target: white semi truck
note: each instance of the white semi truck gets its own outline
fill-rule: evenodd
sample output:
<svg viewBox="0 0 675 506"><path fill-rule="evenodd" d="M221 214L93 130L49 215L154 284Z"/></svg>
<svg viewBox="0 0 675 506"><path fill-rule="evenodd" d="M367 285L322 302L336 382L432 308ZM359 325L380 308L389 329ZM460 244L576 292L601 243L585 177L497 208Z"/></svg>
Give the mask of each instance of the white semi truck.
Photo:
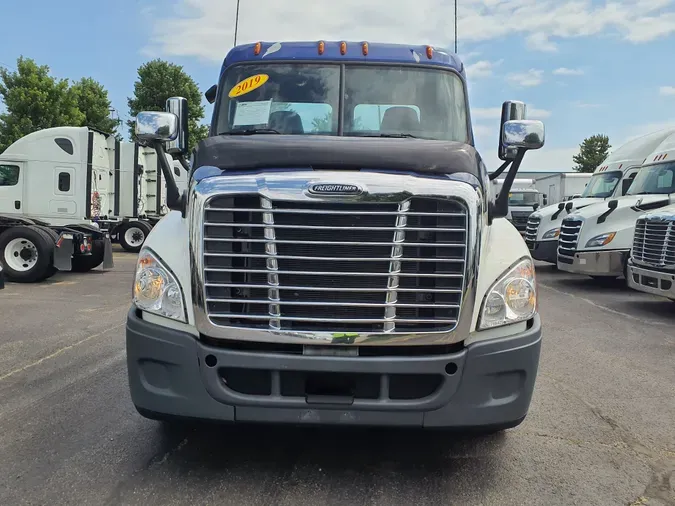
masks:
<svg viewBox="0 0 675 506"><path fill-rule="evenodd" d="M453 54L438 47L322 41L247 44L230 50L217 83L206 94L215 103L209 138L199 142L192 155L190 189L180 195L167 162L162 165L171 212L154 227L139 254L126 332L127 366L132 403L144 417L166 420L176 417L247 422L477 428L497 431L520 424L528 412L538 367L541 336L533 261L516 228L507 221L508 192L526 151L543 146L543 123L525 120L525 104L507 101L503 106L499 153L508 171L500 198L492 199L487 169L474 147L463 63ZM185 153L186 100L168 99L168 112L142 112L136 116L137 137L160 152L168 140L170 150ZM374 104L384 104L381 122L370 112ZM318 133L311 126L326 116L330 118ZM365 113L375 124L358 121Z"/></svg>
<svg viewBox="0 0 675 506"><path fill-rule="evenodd" d="M672 197L675 193L675 164L668 160L675 152L675 131L672 131L646 159L639 170L625 196L616 198L605 202L593 204L572 213L563 220L558 247L558 268L565 271L588 275L594 278L613 278L624 276L628 279L627 268L629 255L633 243L637 218L646 212L666 207L673 203Z"/></svg>
<svg viewBox="0 0 675 506"><path fill-rule="evenodd" d="M506 217L516 228L524 236L530 214L547 203L547 198L537 188L536 179L528 179L516 178L513 182L510 190L508 193L508 200L509 210ZM498 196L504 183L504 179L496 179L492 181L494 194Z"/></svg>
<svg viewBox="0 0 675 506"><path fill-rule="evenodd" d="M116 237L125 249L137 252L152 227L166 212L166 190L154 150L139 147L133 143L119 142L111 135L85 127L58 127L36 131L16 141L0 155L0 259L9 280L21 282L37 282L59 270L83 272L104 264L104 268L112 267L111 239ZM181 187L187 187L187 172L176 166L175 177Z"/></svg>
<svg viewBox="0 0 675 506"><path fill-rule="evenodd" d="M643 163L665 138L675 131L675 129L666 129L642 136L627 142L611 152L601 165L596 168L581 197L542 208L531 214L527 226L525 239L533 258L557 265L557 251L561 225L564 218L574 211L587 206L625 195Z"/></svg>
<svg viewBox="0 0 675 506"><path fill-rule="evenodd" d="M628 285L636 290L668 298L675 301L675 204L643 214L638 219L636 224L632 247L628 263ZM667 158L661 160L669 164L671 172L675 167L675 149L670 154L672 160L668 163Z"/></svg>

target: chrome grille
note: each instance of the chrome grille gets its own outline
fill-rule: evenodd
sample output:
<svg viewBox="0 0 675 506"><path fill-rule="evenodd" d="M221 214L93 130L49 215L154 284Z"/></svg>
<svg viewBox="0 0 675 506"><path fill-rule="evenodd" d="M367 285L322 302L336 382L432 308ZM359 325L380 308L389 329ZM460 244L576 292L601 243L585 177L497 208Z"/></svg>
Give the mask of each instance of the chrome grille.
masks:
<svg viewBox="0 0 675 506"><path fill-rule="evenodd" d="M526 242L528 246L532 247L536 241L539 225L540 227L541 218L537 216L530 216L527 223L525 237Z"/></svg>
<svg viewBox="0 0 675 506"><path fill-rule="evenodd" d="M636 223L632 253L633 260L639 263L658 267L675 266L675 226L673 220L653 220L639 219Z"/></svg>
<svg viewBox="0 0 675 506"><path fill-rule="evenodd" d="M466 206L455 200L416 197L400 202L343 202L272 200L257 194L216 196L205 202L203 235L205 307L208 319L216 326L255 328L288 331L396 332L429 331L451 331L456 327L462 302L466 264L468 219Z"/></svg>
<svg viewBox="0 0 675 506"><path fill-rule="evenodd" d="M574 219L566 218L562 222L558 245L558 254L564 256L574 256L577 250L579 236L582 225L582 221Z"/></svg>
<svg viewBox="0 0 675 506"><path fill-rule="evenodd" d="M511 220L513 225L520 231L525 231L528 223L529 217L533 211L511 211Z"/></svg>

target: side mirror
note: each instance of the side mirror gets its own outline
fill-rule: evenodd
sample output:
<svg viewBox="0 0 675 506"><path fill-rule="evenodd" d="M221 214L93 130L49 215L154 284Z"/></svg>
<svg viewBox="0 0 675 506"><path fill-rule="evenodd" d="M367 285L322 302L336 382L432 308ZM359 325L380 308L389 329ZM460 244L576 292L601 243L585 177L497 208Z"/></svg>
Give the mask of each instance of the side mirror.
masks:
<svg viewBox="0 0 675 506"><path fill-rule="evenodd" d="M211 104L215 103L217 96L217 85L212 85L205 93L205 97L209 103L210 104Z"/></svg>
<svg viewBox="0 0 675 506"><path fill-rule="evenodd" d="M504 145L502 140L504 136L504 127L507 121L522 120L526 120L526 104L519 101L507 101L503 103L502 108L500 126L500 132L498 154L499 158L504 161L516 159L515 158L518 149L508 147Z"/></svg>
<svg viewBox="0 0 675 506"><path fill-rule="evenodd" d="M145 111L139 113L136 118L135 131L136 137L141 143L146 144L157 142L167 142L175 140L178 135L178 120L177 116L171 113L163 112Z"/></svg>
<svg viewBox="0 0 675 506"><path fill-rule="evenodd" d="M172 97L166 100L166 112L171 113L177 117L177 136L166 144L166 152L171 155L178 154L186 155L188 148L188 104L186 99L182 97Z"/></svg>
<svg viewBox="0 0 675 506"><path fill-rule="evenodd" d="M503 124L502 129L503 134L501 140L502 145L506 148L521 148L526 150L539 149L544 146L545 140L545 132L544 125L541 121L535 120L510 120Z"/></svg>
<svg viewBox="0 0 675 506"><path fill-rule="evenodd" d="M545 195L544 194L543 201L543 205L546 206L548 202L547 196Z"/></svg>
<svg viewBox="0 0 675 506"><path fill-rule="evenodd" d="M610 200L608 203L608 208L614 210L618 207L618 200Z"/></svg>

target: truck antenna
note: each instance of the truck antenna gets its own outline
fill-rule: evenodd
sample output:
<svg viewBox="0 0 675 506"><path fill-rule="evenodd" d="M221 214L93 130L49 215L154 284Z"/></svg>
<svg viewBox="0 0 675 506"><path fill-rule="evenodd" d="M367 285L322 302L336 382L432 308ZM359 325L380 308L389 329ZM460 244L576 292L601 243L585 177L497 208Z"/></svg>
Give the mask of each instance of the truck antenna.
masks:
<svg viewBox="0 0 675 506"><path fill-rule="evenodd" d="M237 44L238 25L239 17L240 4L240 0L237 0L236 9L235 23L234 40L234 46L238 45Z"/></svg>
<svg viewBox="0 0 675 506"><path fill-rule="evenodd" d="M454 24L455 22L454 29L454 51L456 55L457 53L457 0L455 0L454 3Z"/></svg>

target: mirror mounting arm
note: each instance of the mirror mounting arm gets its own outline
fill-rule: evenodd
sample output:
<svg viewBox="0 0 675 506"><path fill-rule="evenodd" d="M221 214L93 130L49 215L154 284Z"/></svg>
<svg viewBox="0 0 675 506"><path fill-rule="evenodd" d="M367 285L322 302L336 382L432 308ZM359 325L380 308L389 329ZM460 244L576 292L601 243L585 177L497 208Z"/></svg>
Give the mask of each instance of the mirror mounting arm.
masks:
<svg viewBox="0 0 675 506"><path fill-rule="evenodd" d="M167 193L167 207L172 210L176 210L180 211L183 218L185 218L186 212L186 204L184 196L180 195L176 182L173 176L172 168L167 159L165 147L165 143L159 140L148 142L153 149L154 148L157 154L164 178L165 178Z"/></svg>
<svg viewBox="0 0 675 506"><path fill-rule="evenodd" d="M506 176L498 197L496 200L494 207L493 218L502 217L506 217L508 214L508 206L509 194L513 183L527 149L519 146L514 160Z"/></svg>

